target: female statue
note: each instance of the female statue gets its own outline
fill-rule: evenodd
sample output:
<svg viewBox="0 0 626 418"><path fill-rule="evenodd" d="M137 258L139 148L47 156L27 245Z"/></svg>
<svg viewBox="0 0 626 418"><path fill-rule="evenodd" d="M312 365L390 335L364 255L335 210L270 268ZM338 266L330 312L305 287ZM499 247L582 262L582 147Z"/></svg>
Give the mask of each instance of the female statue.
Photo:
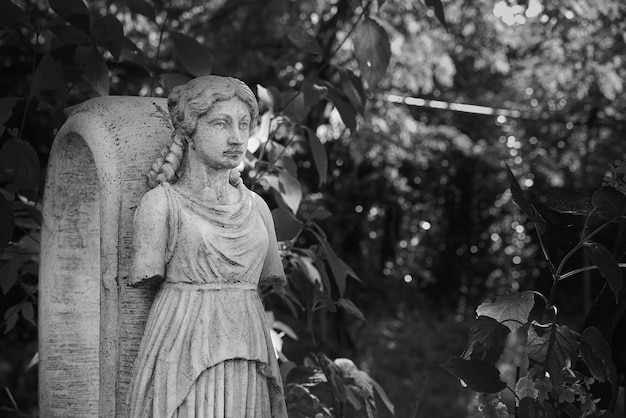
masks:
<svg viewBox="0 0 626 418"><path fill-rule="evenodd" d="M132 377L129 399L131 417L192 417L201 418L224 417L287 417L281 379L261 301L256 290L260 281L285 282L271 215L265 202L256 194L247 189L239 179L232 180L229 173L242 162L249 136L257 122L258 106L254 95L244 83L234 78L205 76L173 89L168 98L168 106L174 130L171 144L155 162L148 176L151 189L143 198L135 213L131 283L160 282L160 288L150 311Z"/></svg>

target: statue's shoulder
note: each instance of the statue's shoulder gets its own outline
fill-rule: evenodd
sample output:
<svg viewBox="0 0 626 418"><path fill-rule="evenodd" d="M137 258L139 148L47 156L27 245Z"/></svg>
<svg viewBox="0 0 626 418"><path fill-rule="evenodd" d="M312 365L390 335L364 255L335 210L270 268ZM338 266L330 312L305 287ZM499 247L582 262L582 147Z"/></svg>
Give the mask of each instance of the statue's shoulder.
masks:
<svg viewBox="0 0 626 418"><path fill-rule="evenodd" d="M167 215L168 209L168 198L167 196L170 191L166 189L172 186L166 185L158 185L144 194L137 209L138 212L147 212L153 215Z"/></svg>
<svg viewBox="0 0 626 418"><path fill-rule="evenodd" d="M246 189L250 196L252 201L255 206L263 215L270 214L269 206L268 206L266 201L258 194L255 192L248 189Z"/></svg>

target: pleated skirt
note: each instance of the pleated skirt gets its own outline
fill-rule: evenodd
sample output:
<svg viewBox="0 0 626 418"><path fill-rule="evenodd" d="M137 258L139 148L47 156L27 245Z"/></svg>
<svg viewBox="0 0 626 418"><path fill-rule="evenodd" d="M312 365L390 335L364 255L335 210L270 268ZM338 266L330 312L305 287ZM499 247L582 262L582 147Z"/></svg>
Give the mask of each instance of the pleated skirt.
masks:
<svg viewBox="0 0 626 418"><path fill-rule="evenodd" d="M195 382L184 401L177 409L174 418L267 418L272 416L269 389L267 379L259 373L259 364L255 361L251 361L243 359L232 359L220 363L204 371Z"/></svg>

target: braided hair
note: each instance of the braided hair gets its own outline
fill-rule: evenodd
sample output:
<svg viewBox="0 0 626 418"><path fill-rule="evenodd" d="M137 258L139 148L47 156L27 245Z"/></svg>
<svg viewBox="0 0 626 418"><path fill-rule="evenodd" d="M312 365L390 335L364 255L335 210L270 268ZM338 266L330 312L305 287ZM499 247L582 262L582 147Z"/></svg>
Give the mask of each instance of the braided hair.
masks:
<svg viewBox="0 0 626 418"><path fill-rule="evenodd" d="M238 98L248 107L251 116L250 133L254 130L257 124L259 110L255 96L247 85L238 79L211 75L196 78L184 85L174 87L168 97L168 108L174 129L170 144L162 149L160 154L152 165L148 175L148 185L153 188L162 183L173 183L178 179L184 168L186 152L196 130L198 118L205 114L218 102Z"/></svg>

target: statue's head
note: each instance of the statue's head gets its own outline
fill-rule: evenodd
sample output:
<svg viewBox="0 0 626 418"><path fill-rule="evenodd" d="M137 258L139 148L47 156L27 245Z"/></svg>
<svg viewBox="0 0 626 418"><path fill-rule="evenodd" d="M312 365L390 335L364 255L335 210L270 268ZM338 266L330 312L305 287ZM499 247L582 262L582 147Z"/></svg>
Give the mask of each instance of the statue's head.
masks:
<svg viewBox="0 0 626 418"><path fill-rule="evenodd" d="M148 181L151 188L160 183L167 182L175 182L183 167L187 148L195 133L198 119L209 111L218 102L238 98L246 105L249 110L251 119L250 128L250 134L256 128L259 110L255 96L248 86L238 79L211 75L196 78L183 85L175 87L168 96L168 106L174 131L172 135L172 142L161 154L154 163L148 175Z"/></svg>
<svg viewBox="0 0 626 418"><path fill-rule="evenodd" d="M192 138L196 128L198 118L207 113L218 101L226 101L236 97L242 101L249 109L251 118L250 131L252 132L256 126L259 112L256 98L248 86L241 81L232 77L210 76L204 76L193 79L184 85L175 87L168 96L168 106L174 129L188 141Z"/></svg>

